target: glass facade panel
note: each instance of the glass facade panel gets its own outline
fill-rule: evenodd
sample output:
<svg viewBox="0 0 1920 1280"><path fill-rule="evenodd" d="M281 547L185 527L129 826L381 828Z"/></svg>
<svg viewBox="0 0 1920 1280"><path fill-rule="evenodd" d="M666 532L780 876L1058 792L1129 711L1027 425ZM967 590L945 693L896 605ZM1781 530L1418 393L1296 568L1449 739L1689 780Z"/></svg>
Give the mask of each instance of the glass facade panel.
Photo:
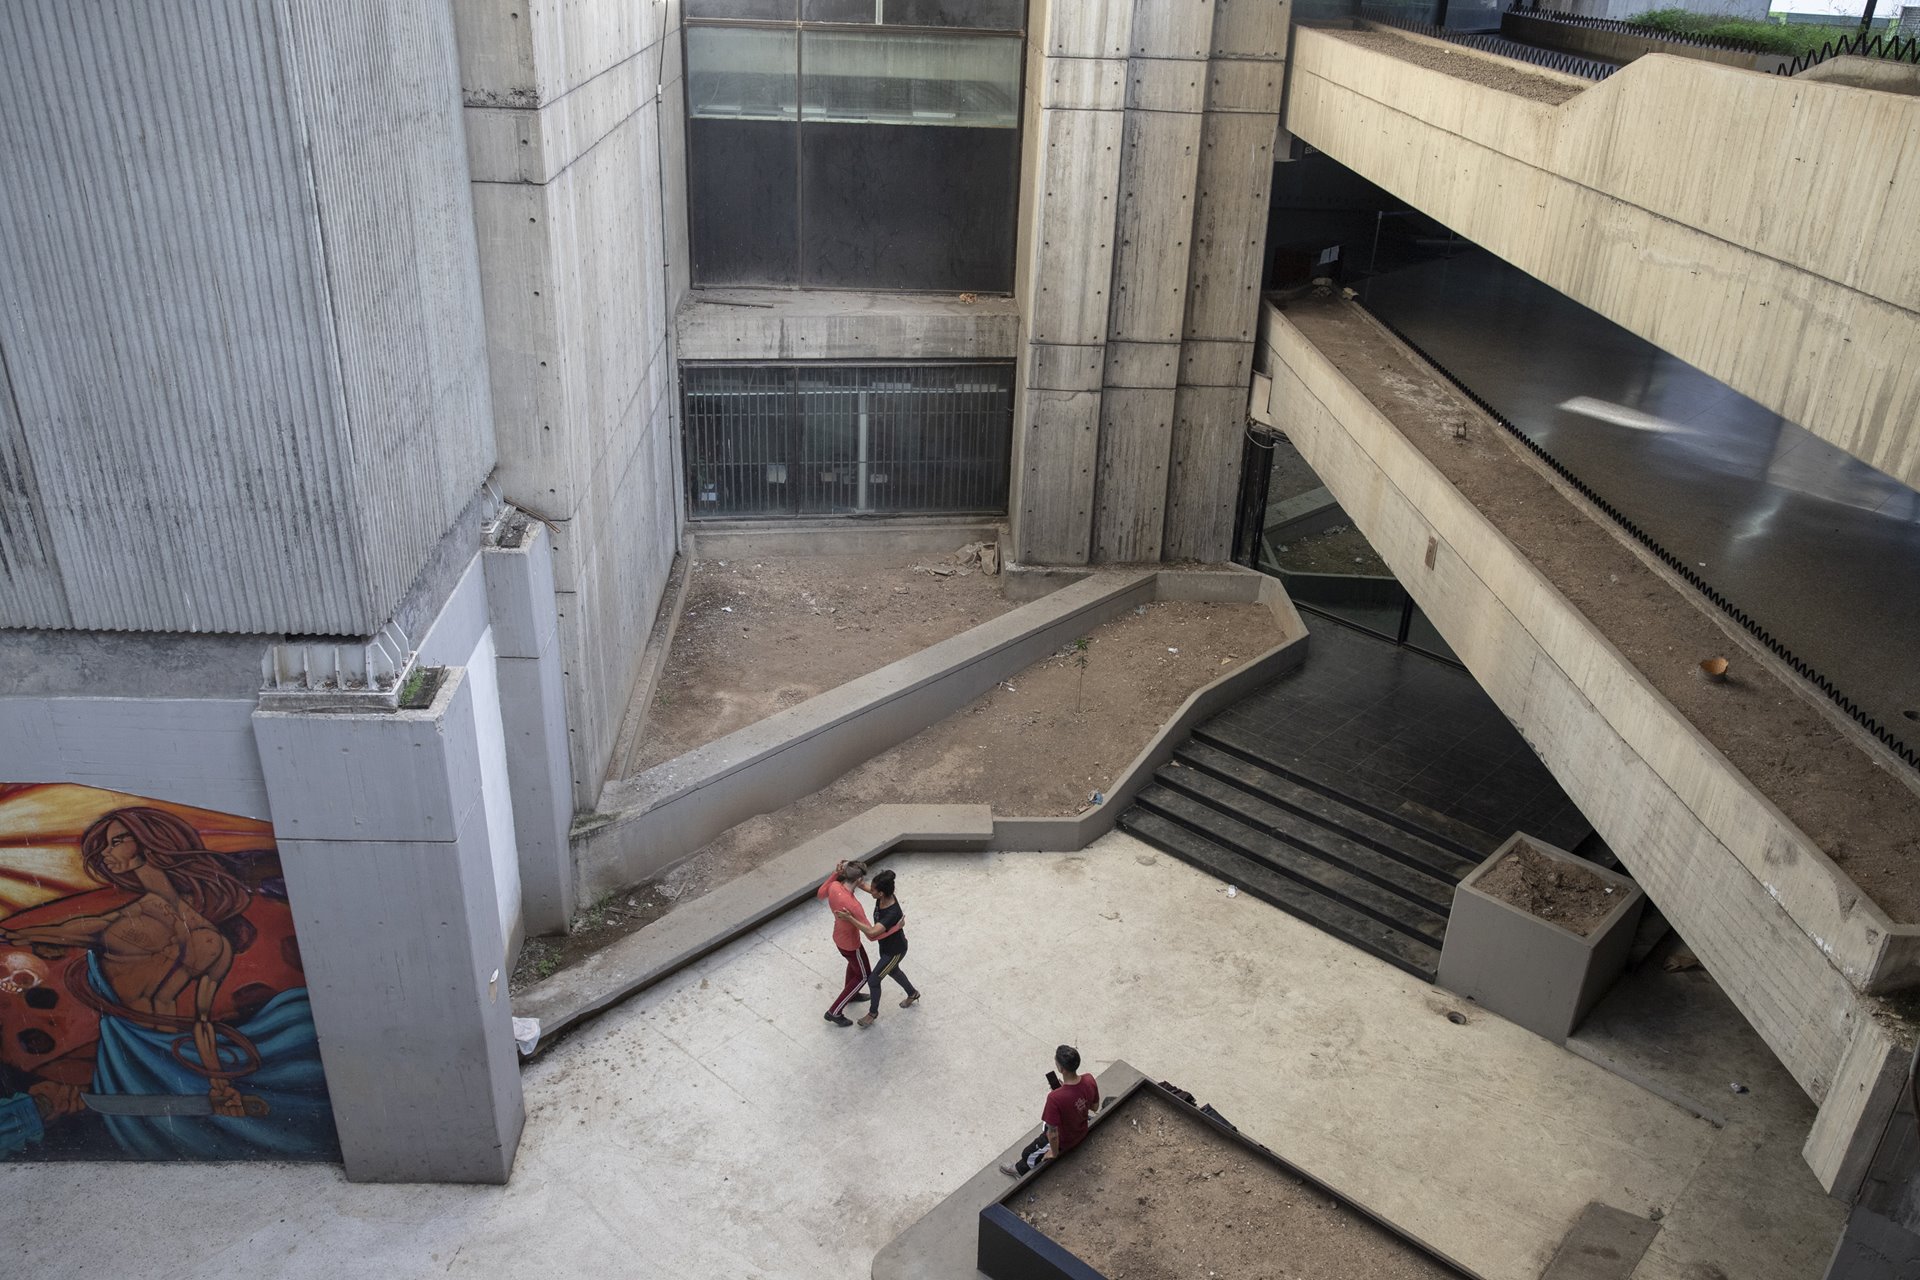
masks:
<svg viewBox="0 0 1920 1280"><path fill-rule="evenodd" d="M1001 513L1006 510L1011 429L1012 368L1009 364L925 366L689 366L683 372L690 515L701 518L872 514Z"/></svg>
<svg viewBox="0 0 1920 1280"><path fill-rule="evenodd" d="M882 32L841 32L808 30L803 33L802 117L808 121L1004 129L1017 129L1023 44L1018 37L970 37Z"/></svg>
<svg viewBox="0 0 1920 1280"><path fill-rule="evenodd" d="M694 119L762 120L792 121L798 115L798 33L794 30L691 26L686 29L688 113Z"/></svg>
<svg viewBox="0 0 1920 1280"><path fill-rule="evenodd" d="M1024 43L1021 35L893 30L875 26L872 18L922 10L901 7L906 0L805 0L808 16L859 19L866 27L687 25L688 169L693 281L697 285L751 285L999 293L1012 290L1019 176L1020 104ZM922 17L971 13L980 21L1021 21L1025 2L933 5Z"/></svg>

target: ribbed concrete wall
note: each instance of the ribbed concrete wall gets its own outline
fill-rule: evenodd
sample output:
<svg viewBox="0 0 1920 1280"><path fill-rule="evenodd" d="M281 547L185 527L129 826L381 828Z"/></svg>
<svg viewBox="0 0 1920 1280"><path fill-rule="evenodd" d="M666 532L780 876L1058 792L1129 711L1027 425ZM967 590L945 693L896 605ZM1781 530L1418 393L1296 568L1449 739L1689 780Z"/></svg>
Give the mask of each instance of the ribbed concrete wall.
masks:
<svg viewBox="0 0 1920 1280"><path fill-rule="evenodd" d="M516 503L553 521L554 580L564 662L574 803L586 808L597 795L677 543L680 511L672 315L687 287L683 101L678 4L526 6L517 0L486 0L459 6L461 73L488 332L501 491Z"/></svg>
<svg viewBox="0 0 1920 1280"><path fill-rule="evenodd" d="M1016 395L1014 538L1017 557L1039 563L1134 562L1174 557L1219 561L1230 552L1248 369L1257 316L1260 259L1291 7L1285 0L1214 0L1170 6L1153 0L1055 0L1031 5L1018 294L1027 324Z"/></svg>
<svg viewBox="0 0 1920 1280"><path fill-rule="evenodd" d="M493 462L450 15L445 6L201 0L165 5L20 2L0 16L0 276L7 282L0 333L13 410L0 419L0 526L7 533L0 625L202 632L365 634L379 627Z"/></svg>
<svg viewBox="0 0 1920 1280"><path fill-rule="evenodd" d="M1346 42L1336 31L1298 31L1286 125L1291 132L1543 281L1905 483L1920 485L1920 382L1906 368L1920 341L1920 172L1910 159L1920 136L1920 98L1766 75L1661 55L1649 55L1555 108Z"/></svg>

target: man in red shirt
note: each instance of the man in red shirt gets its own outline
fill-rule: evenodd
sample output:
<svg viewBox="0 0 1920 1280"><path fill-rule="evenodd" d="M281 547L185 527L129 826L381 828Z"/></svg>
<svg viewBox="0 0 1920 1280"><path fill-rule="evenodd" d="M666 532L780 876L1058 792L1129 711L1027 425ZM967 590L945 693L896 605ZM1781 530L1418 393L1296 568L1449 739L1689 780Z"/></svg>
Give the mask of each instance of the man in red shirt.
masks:
<svg viewBox="0 0 1920 1280"><path fill-rule="evenodd" d="M870 967L862 940L863 934L856 926L870 923L854 892L854 888L868 888L863 881L867 868L862 862L842 860L836 864L835 872L816 890L816 897L824 899L832 912L846 911L853 920L841 919L836 913L833 935L835 945L847 962L845 987L824 1015L825 1020L842 1027L854 1025L842 1011L856 993L869 982Z"/></svg>
<svg viewBox="0 0 1920 1280"><path fill-rule="evenodd" d="M1090 1118L1098 1110L1101 1100L1096 1081L1091 1073L1079 1074L1080 1055L1074 1047L1063 1044L1056 1049L1055 1062L1059 1075L1043 1106L1043 1134L1022 1151L1015 1164L1000 1166L1000 1172L1011 1177L1019 1177L1037 1168L1043 1163L1057 1159L1078 1145L1086 1136Z"/></svg>

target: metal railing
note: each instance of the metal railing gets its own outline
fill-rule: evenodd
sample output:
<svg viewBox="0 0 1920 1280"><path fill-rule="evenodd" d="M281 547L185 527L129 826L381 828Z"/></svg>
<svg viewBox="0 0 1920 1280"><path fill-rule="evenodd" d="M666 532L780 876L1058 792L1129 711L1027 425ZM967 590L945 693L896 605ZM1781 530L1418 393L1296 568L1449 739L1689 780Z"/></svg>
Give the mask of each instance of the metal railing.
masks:
<svg viewBox="0 0 1920 1280"><path fill-rule="evenodd" d="M1778 53L1755 42L1736 38L1712 37L1673 33L1625 20L1606 19L1541 8L1536 1L1532 4L1515 3L1508 11L1528 17L1596 30L1611 32L1695 47L1759 54Z"/></svg>
<svg viewBox="0 0 1920 1280"><path fill-rule="evenodd" d="M682 370L684 442L691 519L924 514L997 514L1006 512L1009 484L1013 371L1010 364L808 365L687 365Z"/></svg>
<svg viewBox="0 0 1920 1280"><path fill-rule="evenodd" d="M1664 548L1625 514L1619 511L1399 328L1358 302L1374 319L1428 363L1438 373L1540 459L1572 487L1652 553L1664 564L1825 696L1902 761L1920 770L1920 748L1909 747L1808 663L1768 632L1759 622L1718 591L1683 560Z"/></svg>
<svg viewBox="0 0 1920 1280"><path fill-rule="evenodd" d="M1920 36L1901 38L1896 35L1856 33L1826 43L1818 50L1808 52L1779 68L1776 74L1795 75L1836 56L1859 56L1897 62L1920 64Z"/></svg>
<svg viewBox="0 0 1920 1280"><path fill-rule="evenodd" d="M1603 80L1619 69L1614 64L1519 43L1498 35L1458 32L1404 17L1399 11L1374 5L1361 5L1360 16L1367 21L1541 67L1593 81Z"/></svg>

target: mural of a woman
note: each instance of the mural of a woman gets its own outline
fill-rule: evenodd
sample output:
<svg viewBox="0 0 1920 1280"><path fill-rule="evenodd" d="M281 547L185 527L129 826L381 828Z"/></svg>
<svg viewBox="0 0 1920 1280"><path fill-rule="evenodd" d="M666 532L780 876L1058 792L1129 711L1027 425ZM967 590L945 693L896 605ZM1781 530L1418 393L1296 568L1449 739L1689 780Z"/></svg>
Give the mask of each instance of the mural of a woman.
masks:
<svg viewBox="0 0 1920 1280"><path fill-rule="evenodd" d="M206 849L192 825L157 807L122 807L99 817L80 839L84 868L95 880L135 896L117 909L0 931L0 942L45 948L85 948L85 963L67 968L68 992L100 1016L90 1091L71 1090L61 1097L61 1110L92 1109L127 1154L151 1159L295 1157L328 1154L338 1149L305 988L281 991L244 1018L216 1019L216 1002L237 954L252 945L256 932L244 915L253 894L224 857Z"/></svg>

